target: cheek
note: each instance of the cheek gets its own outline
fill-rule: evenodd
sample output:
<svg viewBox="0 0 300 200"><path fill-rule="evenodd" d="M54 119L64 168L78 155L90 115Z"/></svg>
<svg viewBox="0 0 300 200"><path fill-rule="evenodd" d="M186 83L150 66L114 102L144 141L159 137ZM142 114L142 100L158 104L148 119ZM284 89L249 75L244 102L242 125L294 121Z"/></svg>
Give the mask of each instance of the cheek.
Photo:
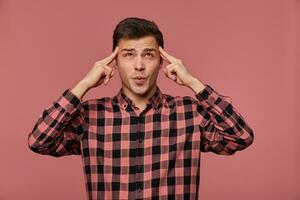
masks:
<svg viewBox="0 0 300 200"><path fill-rule="evenodd" d="M151 80L153 81L157 79L159 72L159 67L155 66L157 67L152 71L151 72Z"/></svg>
<svg viewBox="0 0 300 200"><path fill-rule="evenodd" d="M128 71L128 68L129 64L123 60L122 59L118 59L117 62L117 68L119 72L119 74L120 72L122 76L124 73L124 72Z"/></svg>
<svg viewBox="0 0 300 200"><path fill-rule="evenodd" d="M119 62L118 68L118 72L121 79L124 80L128 79L130 74L130 68L126 66L123 62L122 64L120 63Z"/></svg>
<svg viewBox="0 0 300 200"><path fill-rule="evenodd" d="M132 66L133 61L131 61L127 59L123 58L119 58L117 64L118 62L118 65L120 69L121 70L126 71L126 69L127 69L131 66Z"/></svg>

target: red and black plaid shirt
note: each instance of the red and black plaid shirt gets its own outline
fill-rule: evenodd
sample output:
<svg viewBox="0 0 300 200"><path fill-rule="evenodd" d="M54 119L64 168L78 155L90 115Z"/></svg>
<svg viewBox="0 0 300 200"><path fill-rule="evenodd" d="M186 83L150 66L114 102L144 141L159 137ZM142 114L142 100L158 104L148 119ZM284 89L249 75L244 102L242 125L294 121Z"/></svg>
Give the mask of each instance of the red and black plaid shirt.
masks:
<svg viewBox="0 0 300 200"><path fill-rule="evenodd" d="M253 130L248 126L243 118L232 105L231 98L219 94L209 85L205 83L205 88L195 95L197 99L187 96L182 97L163 94L157 85L156 93L149 99L149 104L140 114L136 114L137 108L121 89L116 96L89 100L83 102L72 93L70 88L64 91L60 97L43 111L28 138L28 144L31 150L37 153L58 157L72 154L81 155L84 169L87 199L198 199L198 193L200 177L199 171L200 167L200 152L213 152L217 154L230 155L247 147L254 141Z"/></svg>

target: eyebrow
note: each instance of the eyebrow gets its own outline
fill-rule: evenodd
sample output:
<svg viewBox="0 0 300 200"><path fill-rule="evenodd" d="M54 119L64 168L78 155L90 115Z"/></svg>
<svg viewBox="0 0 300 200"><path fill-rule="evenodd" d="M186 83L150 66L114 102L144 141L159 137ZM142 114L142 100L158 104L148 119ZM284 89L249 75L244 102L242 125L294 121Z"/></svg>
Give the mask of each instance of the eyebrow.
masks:
<svg viewBox="0 0 300 200"><path fill-rule="evenodd" d="M145 51L150 52L148 51L153 52L154 51L155 53L156 49L154 48L146 48L142 51L145 52ZM122 52L123 51L136 51L136 49L132 48L124 48L120 51Z"/></svg>

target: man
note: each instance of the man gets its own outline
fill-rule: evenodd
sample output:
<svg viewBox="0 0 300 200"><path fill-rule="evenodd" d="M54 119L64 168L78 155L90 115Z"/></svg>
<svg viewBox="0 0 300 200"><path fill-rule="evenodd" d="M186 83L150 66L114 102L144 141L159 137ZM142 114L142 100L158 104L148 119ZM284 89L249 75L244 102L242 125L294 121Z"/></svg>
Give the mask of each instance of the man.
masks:
<svg viewBox="0 0 300 200"><path fill-rule="evenodd" d="M97 62L81 81L74 88L68 88L59 98L43 111L28 138L29 147L33 152L55 156L61 156L74 154L82 156L88 199L198 199L200 156L200 152L212 152L222 155L231 155L246 148L253 143L254 136L252 130L246 123L243 118L232 105L230 98L220 94L209 85L202 82L192 75L181 60L170 55L163 49L163 36L154 22L139 18L126 18L120 22L114 30L113 41L113 53L107 57ZM117 70L123 86L115 96L83 101L82 98L87 91L102 84L106 85L113 76ZM161 68L168 79L180 85L188 87L194 91L196 98L186 96L182 97L163 94L157 84L157 78ZM169 64L163 69L163 61ZM110 67L111 62L114 66Z"/></svg>

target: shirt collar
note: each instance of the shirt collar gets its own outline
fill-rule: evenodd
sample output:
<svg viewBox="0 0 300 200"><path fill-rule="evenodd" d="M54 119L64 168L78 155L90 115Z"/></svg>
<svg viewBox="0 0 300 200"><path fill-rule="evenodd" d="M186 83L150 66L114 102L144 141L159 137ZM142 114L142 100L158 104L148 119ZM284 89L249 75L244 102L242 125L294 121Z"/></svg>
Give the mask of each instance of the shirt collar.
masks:
<svg viewBox="0 0 300 200"><path fill-rule="evenodd" d="M117 100L121 108L125 110L128 104L132 105L133 106L134 104L132 100L127 96L125 94L123 90L123 88L121 88L117 94L118 95L115 95L114 99ZM152 107L156 109L160 103L161 103L163 99L163 95L159 87L157 86L156 85L156 90L154 94L148 99L151 104L152 104Z"/></svg>

